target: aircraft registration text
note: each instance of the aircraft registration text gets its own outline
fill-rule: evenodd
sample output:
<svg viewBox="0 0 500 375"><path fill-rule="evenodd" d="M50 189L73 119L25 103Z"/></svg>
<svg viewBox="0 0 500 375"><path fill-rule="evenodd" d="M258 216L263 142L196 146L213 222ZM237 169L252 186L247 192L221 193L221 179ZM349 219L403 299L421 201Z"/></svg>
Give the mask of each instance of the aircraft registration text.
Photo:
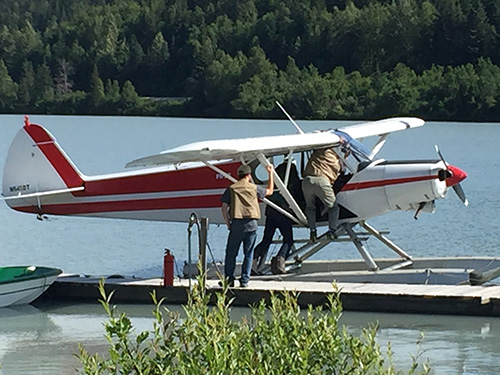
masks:
<svg viewBox="0 0 500 375"><path fill-rule="evenodd" d="M9 188L10 192L19 192L26 191L30 189L30 185L28 184L21 184L23 185L11 186Z"/></svg>

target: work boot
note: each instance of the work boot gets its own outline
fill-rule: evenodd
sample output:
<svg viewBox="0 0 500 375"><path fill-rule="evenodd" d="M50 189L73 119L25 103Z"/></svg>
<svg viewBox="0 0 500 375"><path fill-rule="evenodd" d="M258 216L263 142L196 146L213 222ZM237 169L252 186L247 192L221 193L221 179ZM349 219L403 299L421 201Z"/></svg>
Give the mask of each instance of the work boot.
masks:
<svg viewBox="0 0 500 375"><path fill-rule="evenodd" d="M347 225L346 223L337 226L335 230L330 230L326 233L326 237L330 240L334 240L338 239L339 236L345 233L345 229Z"/></svg>
<svg viewBox="0 0 500 375"><path fill-rule="evenodd" d="M338 236L335 231L328 231L326 234L326 238L329 240L335 240L339 237Z"/></svg>
<svg viewBox="0 0 500 375"><path fill-rule="evenodd" d="M226 279L219 281L218 285L221 287L224 287L224 283L225 285L227 282L227 286L231 288L235 286L235 282L234 278L230 278L232 279Z"/></svg>
<svg viewBox="0 0 500 375"><path fill-rule="evenodd" d="M240 286L241 288L245 288L248 287L248 282L245 282L240 279Z"/></svg>
<svg viewBox="0 0 500 375"><path fill-rule="evenodd" d="M255 276L259 275L258 268L259 258L254 258L252 262L251 275L251 276Z"/></svg>
<svg viewBox="0 0 500 375"><path fill-rule="evenodd" d="M277 256L276 259L277 267L278 274L284 274L286 273L285 262L285 258L281 256Z"/></svg>
<svg viewBox="0 0 500 375"><path fill-rule="evenodd" d="M271 259L271 271L273 275L279 274L278 265L278 257L276 256Z"/></svg>
<svg viewBox="0 0 500 375"><path fill-rule="evenodd" d="M338 237L343 234L346 233L346 229L348 225L348 223L345 223L338 225L334 232L335 236Z"/></svg>
<svg viewBox="0 0 500 375"><path fill-rule="evenodd" d="M316 242L317 240L317 232L315 228L314 230L310 230L310 241L312 242Z"/></svg>

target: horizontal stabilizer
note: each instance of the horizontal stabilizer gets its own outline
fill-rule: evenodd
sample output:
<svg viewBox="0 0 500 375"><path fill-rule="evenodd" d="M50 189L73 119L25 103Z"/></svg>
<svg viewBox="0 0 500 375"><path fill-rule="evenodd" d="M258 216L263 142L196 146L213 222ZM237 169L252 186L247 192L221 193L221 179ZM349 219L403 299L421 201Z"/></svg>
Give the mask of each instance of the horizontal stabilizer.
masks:
<svg viewBox="0 0 500 375"><path fill-rule="evenodd" d="M82 187L77 187L73 188L57 190L50 191L46 191L35 193L23 194L13 195L15 196L0 197L0 201L1 200L24 199L36 197L55 195L72 192L81 191L85 190L85 186L80 186Z"/></svg>

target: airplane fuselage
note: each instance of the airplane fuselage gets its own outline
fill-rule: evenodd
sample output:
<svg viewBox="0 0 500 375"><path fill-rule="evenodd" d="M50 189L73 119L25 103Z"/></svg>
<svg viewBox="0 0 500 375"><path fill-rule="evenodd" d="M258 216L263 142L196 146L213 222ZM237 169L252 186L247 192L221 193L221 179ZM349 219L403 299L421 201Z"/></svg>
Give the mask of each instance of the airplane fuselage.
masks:
<svg viewBox="0 0 500 375"><path fill-rule="evenodd" d="M81 173L62 150L49 132L39 125L27 124L19 132L11 146L4 169L3 194L11 208L18 211L43 215L73 215L128 219L183 222L187 221L191 213L195 213L200 217L207 217L211 223L223 223L220 207L220 197L231 182L225 177L234 176L240 163L235 161L212 163L220 170L228 174L220 173L201 162L190 162L179 165L170 165L99 176L86 176ZM355 223L375 217L394 210L432 210L434 200L444 198L448 188L442 173L447 167L442 160L391 162L380 159L371 162L350 175L337 195L341 221Z"/></svg>

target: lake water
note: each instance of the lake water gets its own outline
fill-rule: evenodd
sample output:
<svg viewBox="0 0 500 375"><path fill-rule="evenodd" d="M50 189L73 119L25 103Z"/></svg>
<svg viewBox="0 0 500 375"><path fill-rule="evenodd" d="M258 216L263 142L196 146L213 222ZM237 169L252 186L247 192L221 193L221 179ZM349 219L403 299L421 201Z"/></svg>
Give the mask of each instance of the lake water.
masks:
<svg viewBox="0 0 500 375"><path fill-rule="evenodd" d="M391 230L389 237L414 257L471 255L500 256L500 242L498 214L500 182L498 142L500 138L500 126L492 124L448 123L428 123L424 127L390 135L379 156L389 159L437 158L433 145L438 144L447 161L465 170L469 176L462 184L471 205L465 208L451 190L445 200L436 201L437 211L432 214L423 213L416 222L412 212L391 213L369 222L379 230ZM187 226L183 224L67 217L51 217L42 223L32 216L11 211L5 204L0 204L0 252L3 266L32 264L58 267L69 273L100 275L118 274L148 277L160 275L164 248L173 249L179 270L187 256ZM257 121L241 120L102 117L33 116L29 119L49 129L78 167L87 175L122 171L128 161L186 143L206 139L210 139L293 133L295 128L287 121ZM102 324L104 316L101 306L93 305L27 307L22 309L0 309L0 374L72 374L79 364L72 354L77 352L77 342L100 351L104 348ZM344 319L346 324L354 329L377 319L380 323L380 343L391 341L398 363L409 363L409 355L414 353L421 331L425 334L423 348L436 374L497 374L499 320L491 318L345 313ZM0 118L0 174L10 143L23 123L23 116L3 114ZM317 258L353 259L360 257L352 244L334 244L318 254ZM222 261L227 230L223 227L211 226L208 239L216 261ZM151 321L151 306L124 306L139 327L147 327ZM305 130L333 128L349 123L298 121ZM393 256L389 250L370 239L368 247L374 256Z"/></svg>

